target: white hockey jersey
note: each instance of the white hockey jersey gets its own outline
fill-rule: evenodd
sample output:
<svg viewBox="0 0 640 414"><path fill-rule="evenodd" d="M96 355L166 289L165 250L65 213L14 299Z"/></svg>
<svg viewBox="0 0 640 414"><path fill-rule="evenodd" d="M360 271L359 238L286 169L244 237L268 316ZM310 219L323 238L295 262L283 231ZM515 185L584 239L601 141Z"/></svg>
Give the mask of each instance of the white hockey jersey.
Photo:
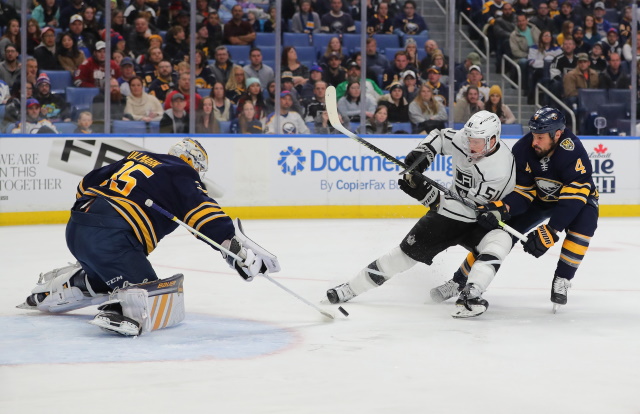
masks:
<svg viewBox="0 0 640 414"><path fill-rule="evenodd" d="M454 174L454 181L452 191L478 204L486 204L491 201L501 200L515 188L515 160L510 150L504 143L500 143L497 150L476 162L472 162L464 151L463 142L465 138L462 130L458 131L448 128L439 131L435 130L424 139L420 144L429 143L440 155L451 155ZM476 221L475 211L460 202L445 196L441 200L438 211L441 215L464 222L471 222Z"/></svg>

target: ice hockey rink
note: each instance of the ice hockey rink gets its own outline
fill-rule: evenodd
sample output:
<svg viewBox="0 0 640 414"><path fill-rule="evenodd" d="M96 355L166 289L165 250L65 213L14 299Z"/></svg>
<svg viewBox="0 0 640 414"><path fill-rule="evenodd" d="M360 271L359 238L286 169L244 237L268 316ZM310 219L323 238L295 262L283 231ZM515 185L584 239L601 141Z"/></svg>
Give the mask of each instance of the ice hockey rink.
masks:
<svg viewBox="0 0 640 414"><path fill-rule="evenodd" d="M34 286L39 273L61 266L72 259L64 240L64 225L0 227L0 306L0 413L291 413L609 413L640 413L640 278L636 265L640 251L640 218L603 218L570 291L568 304L553 315L549 293L559 245L538 260L524 253L519 245L512 251L485 296L491 305L486 313L476 319L452 319L453 303L435 304L429 300L429 289L448 279L467 252L457 246L439 255L431 267L420 265L344 305L350 317L342 317L335 306L319 304L326 289L344 281L401 240L416 220L410 219L309 220L248 220L243 223L248 235L279 256L283 269L275 279L300 295L337 314L333 322L262 277L247 284L210 248L179 227L149 256L161 278L184 272L187 318L181 325L133 338L110 335L87 323L95 313L95 307L56 316L16 309Z"/></svg>

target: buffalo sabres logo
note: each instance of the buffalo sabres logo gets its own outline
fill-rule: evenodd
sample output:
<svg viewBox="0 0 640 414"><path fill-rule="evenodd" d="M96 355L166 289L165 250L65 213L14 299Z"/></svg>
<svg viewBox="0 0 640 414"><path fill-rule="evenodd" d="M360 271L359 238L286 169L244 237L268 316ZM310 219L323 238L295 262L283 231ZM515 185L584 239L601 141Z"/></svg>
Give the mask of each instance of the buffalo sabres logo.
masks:
<svg viewBox="0 0 640 414"><path fill-rule="evenodd" d="M334 33L343 33L344 31L344 27L342 23L343 22L338 21L334 21L331 26Z"/></svg>
<svg viewBox="0 0 640 414"><path fill-rule="evenodd" d="M411 22L407 22L405 25L405 30L404 30L406 34L413 35L418 33L419 27L416 23Z"/></svg>
<svg viewBox="0 0 640 414"><path fill-rule="evenodd" d="M284 134L295 134L297 131L295 124L294 124L290 122L285 122L282 127L283 133Z"/></svg>
<svg viewBox="0 0 640 414"><path fill-rule="evenodd" d="M557 114L555 113L554 112L551 116L552 121L553 120L557 120L558 118Z"/></svg>
<svg viewBox="0 0 640 414"><path fill-rule="evenodd" d="M550 180L545 178L537 177L536 180L536 186L541 190L539 194L540 200L548 202L553 202L558 201L559 192L562 187L562 183L558 181Z"/></svg>
<svg viewBox="0 0 640 414"><path fill-rule="evenodd" d="M572 151L575 149L575 145L573 141L569 138L565 138L559 145L564 149L568 151Z"/></svg>

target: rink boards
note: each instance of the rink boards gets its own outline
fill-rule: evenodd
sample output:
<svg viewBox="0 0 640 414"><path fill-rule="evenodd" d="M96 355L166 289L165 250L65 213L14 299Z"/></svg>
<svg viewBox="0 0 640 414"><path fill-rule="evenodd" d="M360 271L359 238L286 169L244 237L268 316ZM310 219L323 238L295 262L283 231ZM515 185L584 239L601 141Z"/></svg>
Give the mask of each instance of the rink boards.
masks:
<svg viewBox="0 0 640 414"><path fill-rule="evenodd" d="M356 142L340 135L326 136L199 136L198 139L209 154L209 171L204 178L210 193L230 215L246 218L347 218L418 217L424 213L424 208L413 203L397 186L399 168ZM86 173L123 157L131 150L144 150L165 153L179 136L31 136L0 137L0 225L62 223L68 219L68 210L73 202L79 180ZM586 137L582 139L589 154L594 173L594 179L601 195L601 215L606 216L640 216L640 139L636 137ZM421 137L406 135L390 136L366 136L372 144L401 159L415 146ZM453 183L451 157L438 156L426 174L448 187ZM511 147L519 137L503 138Z"/></svg>

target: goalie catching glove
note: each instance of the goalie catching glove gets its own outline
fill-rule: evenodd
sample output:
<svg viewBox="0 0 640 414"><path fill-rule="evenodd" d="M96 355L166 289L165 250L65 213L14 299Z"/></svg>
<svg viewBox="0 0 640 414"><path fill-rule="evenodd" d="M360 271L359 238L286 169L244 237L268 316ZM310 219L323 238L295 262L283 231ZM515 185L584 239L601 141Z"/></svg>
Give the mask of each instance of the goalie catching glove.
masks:
<svg viewBox="0 0 640 414"><path fill-rule="evenodd" d="M404 175L404 178L398 180L398 184L401 190L417 200L426 207L435 208L439 202L439 191L430 184L422 177L420 173L413 172Z"/></svg>
<svg viewBox="0 0 640 414"><path fill-rule="evenodd" d="M521 241L524 248L524 251L532 255L537 258L541 257L544 253L556 243L559 239L554 230L544 223L538 227L527 235L527 242Z"/></svg>
<svg viewBox="0 0 640 414"><path fill-rule="evenodd" d="M477 221L479 225L488 230L500 228L500 222L503 222L507 220L511 217L505 204L501 201L493 201L485 205L478 206Z"/></svg>
<svg viewBox="0 0 640 414"><path fill-rule="evenodd" d="M241 277L247 281L251 281L257 275L268 273L275 273L281 270L277 257L266 250L245 235L240 219L236 218L233 223L235 230L235 235L231 240L227 240L221 244L235 255L241 258L241 262L232 256L222 252L223 256L229 265L237 271Z"/></svg>

